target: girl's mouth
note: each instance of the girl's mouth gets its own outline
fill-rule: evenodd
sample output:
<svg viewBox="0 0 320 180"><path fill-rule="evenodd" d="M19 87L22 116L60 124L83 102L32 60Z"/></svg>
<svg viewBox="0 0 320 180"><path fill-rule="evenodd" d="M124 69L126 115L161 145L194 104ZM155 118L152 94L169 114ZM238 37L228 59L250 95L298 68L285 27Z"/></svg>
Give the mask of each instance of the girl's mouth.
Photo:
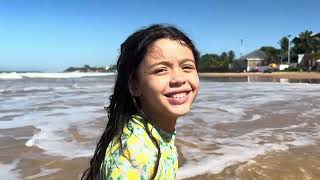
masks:
<svg viewBox="0 0 320 180"><path fill-rule="evenodd" d="M185 92L180 92L167 94L165 95L169 103L173 105L179 105L183 104L188 100L190 92L193 92L191 91L183 91Z"/></svg>

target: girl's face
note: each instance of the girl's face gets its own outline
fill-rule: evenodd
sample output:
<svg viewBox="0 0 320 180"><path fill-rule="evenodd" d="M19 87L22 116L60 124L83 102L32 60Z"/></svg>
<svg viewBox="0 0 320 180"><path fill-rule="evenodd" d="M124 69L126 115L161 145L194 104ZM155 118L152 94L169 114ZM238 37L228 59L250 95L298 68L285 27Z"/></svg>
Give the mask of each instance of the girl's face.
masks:
<svg viewBox="0 0 320 180"><path fill-rule="evenodd" d="M161 123L174 123L177 118L186 114L189 112L191 105L198 93L199 87L199 79L196 68L195 61L192 51L186 46L182 45L179 41L167 39L160 39L156 41L149 47L148 51L143 60L138 67L135 85L135 95L139 96L140 101L144 112L152 121L154 121L161 126Z"/></svg>

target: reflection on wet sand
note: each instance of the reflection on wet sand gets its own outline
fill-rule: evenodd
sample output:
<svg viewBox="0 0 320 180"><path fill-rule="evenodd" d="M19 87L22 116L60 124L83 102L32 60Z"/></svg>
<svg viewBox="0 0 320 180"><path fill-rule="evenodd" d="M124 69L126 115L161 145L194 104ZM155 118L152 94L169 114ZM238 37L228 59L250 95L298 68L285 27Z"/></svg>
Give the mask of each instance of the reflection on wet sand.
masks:
<svg viewBox="0 0 320 180"><path fill-rule="evenodd" d="M320 79L300 79L302 78L297 79L293 79L278 77L260 76L256 76L250 75L252 76L236 77L200 77L203 81L207 81L224 82L271 82L290 83L303 83L316 84L320 84Z"/></svg>

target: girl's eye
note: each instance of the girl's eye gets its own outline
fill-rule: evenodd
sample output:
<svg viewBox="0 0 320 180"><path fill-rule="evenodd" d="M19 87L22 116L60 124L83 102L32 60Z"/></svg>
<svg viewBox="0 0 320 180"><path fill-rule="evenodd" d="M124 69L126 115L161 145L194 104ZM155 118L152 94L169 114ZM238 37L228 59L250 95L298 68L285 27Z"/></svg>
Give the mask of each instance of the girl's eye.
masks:
<svg viewBox="0 0 320 180"><path fill-rule="evenodd" d="M162 74L166 72L167 70L164 66L163 68L159 68L155 70L155 73L158 74Z"/></svg>
<svg viewBox="0 0 320 180"><path fill-rule="evenodd" d="M182 68L184 72L191 72L195 69L194 66L190 65L185 65L187 66L183 66Z"/></svg>

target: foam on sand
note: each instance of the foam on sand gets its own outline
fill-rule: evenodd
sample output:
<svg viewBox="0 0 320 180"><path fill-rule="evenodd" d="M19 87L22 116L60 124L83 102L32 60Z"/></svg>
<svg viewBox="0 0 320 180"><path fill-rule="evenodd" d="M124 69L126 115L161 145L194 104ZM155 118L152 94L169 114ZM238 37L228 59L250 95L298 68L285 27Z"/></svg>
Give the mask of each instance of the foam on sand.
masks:
<svg viewBox="0 0 320 180"><path fill-rule="evenodd" d="M31 179L35 179L41 177L48 176L48 175L56 173L62 170L63 169L58 168L54 169L46 169L42 167L40 168L40 172L37 174L30 176L25 177L25 179L29 180Z"/></svg>
<svg viewBox="0 0 320 180"><path fill-rule="evenodd" d="M6 180L20 180L21 178L19 174L15 169L17 164L18 164L19 160L18 159L9 164L1 164L0 162L0 175L1 179Z"/></svg>
<svg viewBox="0 0 320 180"><path fill-rule="evenodd" d="M254 158L259 155L263 155L269 152L274 151L281 151L289 149L290 146L298 146L313 145L316 140L314 139L320 139L319 135L314 134L302 133L298 134L294 133L289 133L285 136L279 134L274 137L278 138L278 142L261 143L263 140L262 136L274 136L272 131L268 130L259 130L242 136L230 138L217 139L215 140L218 145L218 149L210 151L203 151L199 149L195 149L188 147L182 147L183 153L187 155L189 159L183 166L179 168L177 178L180 179L188 178L204 174L215 174L221 172L225 168L232 165L247 161Z"/></svg>

